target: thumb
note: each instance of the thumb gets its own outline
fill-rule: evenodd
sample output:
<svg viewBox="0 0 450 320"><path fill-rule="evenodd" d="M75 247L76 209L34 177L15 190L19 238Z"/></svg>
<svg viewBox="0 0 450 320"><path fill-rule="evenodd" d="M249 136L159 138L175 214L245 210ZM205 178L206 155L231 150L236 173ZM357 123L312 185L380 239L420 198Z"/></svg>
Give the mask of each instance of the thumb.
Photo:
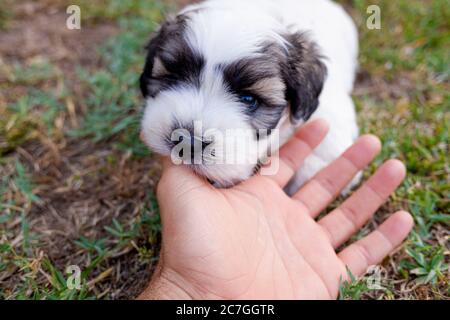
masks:
<svg viewBox="0 0 450 320"><path fill-rule="evenodd" d="M174 164L170 157L163 157L162 162L163 172L160 183L161 183L166 187L172 189L184 190L188 189L192 189L196 187L208 186L208 182L204 179L198 175L185 165L178 165Z"/></svg>
<svg viewBox="0 0 450 320"><path fill-rule="evenodd" d="M171 160L170 157L161 157L163 171L166 171L172 167L174 167L175 166Z"/></svg>
<svg viewBox="0 0 450 320"><path fill-rule="evenodd" d="M202 199L208 195L208 191L211 187L208 182L197 175L191 169L184 165L177 165L172 162L170 158L162 158L163 171L161 178L157 186L156 193L158 201L162 223L167 235L167 228L174 230L181 226L178 224L191 216L185 213L196 212L185 209L198 202L198 199ZM178 217L183 212L183 218Z"/></svg>

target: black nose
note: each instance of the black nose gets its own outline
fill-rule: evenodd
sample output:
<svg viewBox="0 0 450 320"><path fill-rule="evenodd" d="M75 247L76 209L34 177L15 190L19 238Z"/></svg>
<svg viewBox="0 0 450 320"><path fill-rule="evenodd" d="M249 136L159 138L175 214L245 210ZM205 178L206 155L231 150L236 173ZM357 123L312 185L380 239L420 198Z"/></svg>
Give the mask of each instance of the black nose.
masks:
<svg viewBox="0 0 450 320"><path fill-rule="evenodd" d="M194 147L197 139L197 145L200 141L201 143L202 150L203 152L206 148L208 146L213 142L204 138L205 137L198 138L194 136L191 136L191 148L195 148Z"/></svg>
<svg viewBox="0 0 450 320"><path fill-rule="evenodd" d="M181 149L179 156L182 158L184 157L184 153L183 150L188 147L190 147L191 159L193 163L196 155L197 154L199 154L198 159L202 160L202 152L213 142L209 139L205 139L205 137L203 137L195 136L193 132L189 130L190 135L189 137L183 136L180 137L179 142L174 145L183 144L184 144L184 148Z"/></svg>
<svg viewBox="0 0 450 320"><path fill-rule="evenodd" d="M192 135L191 137L190 135L190 142L191 150L194 152L198 144L199 147L201 142L201 150L204 151L206 147L210 145L213 142L210 140L198 137ZM175 143L175 145L178 145L180 143L184 142L184 140L188 138L181 136L178 143Z"/></svg>
<svg viewBox="0 0 450 320"><path fill-rule="evenodd" d="M207 146L211 144L211 142L203 138L205 137L198 137L193 135L190 137L190 141L191 153L193 154L196 152L204 151ZM201 150L199 149L201 146Z"/></svg>

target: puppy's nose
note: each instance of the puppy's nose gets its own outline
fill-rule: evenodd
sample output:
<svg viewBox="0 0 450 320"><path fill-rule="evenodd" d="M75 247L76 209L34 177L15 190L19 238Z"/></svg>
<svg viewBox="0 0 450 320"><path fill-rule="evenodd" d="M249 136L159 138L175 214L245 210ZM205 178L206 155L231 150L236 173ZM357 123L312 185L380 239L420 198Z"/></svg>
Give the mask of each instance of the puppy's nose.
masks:
<svg viewBox="0 0 450 320"><path fill-rule="evenodd" d="M212 143L212 141L208 140L203 137L197 137L193 135L191 135L191 149L192 149L196 146L201 144L202 151L204 151L206 147Z"/></svg>
<svg viewBox="0 0 450 320"><path fill-rule="evenodd" d="M189 137L183 136L180 138L179 142L182 143L189 143L185 140L190 138L189 142L191 147L191 152L194 153L194 151L203 151L206 147L212 143L212 140L195 134L193 129L188 129L189 135ZM194 150L197 149L198 147L198 150Z"/></svg>
<svg viewBox="0 0 450 320"><path fill-rule="evenodd" d="M202 154L205 149L212 143L212 139L206 139L203 137L195 136L193 132L190 132L190 136L188 137L184 136L180 137L179 144L184 144L184 147L190 147L191 159L194 162L196 155L200 159L202 158ZM184 157L184 153L181 149L180 156L180 157Z"/></svg>
<svg viewBox="0 0 450 320"><path fill-rule="evenodd" d="M206 148L207 146L211 144L211 141L206 140L204 137L200 137L193 135L190 136L191 158L192 156L193 158L195 154L203 152ZM201 150L200 148L201 146Z"/></svg>

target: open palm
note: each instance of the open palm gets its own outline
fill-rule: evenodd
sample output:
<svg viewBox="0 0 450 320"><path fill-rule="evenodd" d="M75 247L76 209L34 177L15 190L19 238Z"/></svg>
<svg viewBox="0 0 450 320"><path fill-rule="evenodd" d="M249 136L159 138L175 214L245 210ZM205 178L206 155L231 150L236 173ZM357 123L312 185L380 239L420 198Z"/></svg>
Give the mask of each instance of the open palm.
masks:
<svg viewBox="0 0 450 320"><path fill-rule="evenodd" d="M398 212L385 221L378 229L362 239L337 252L338 248L360 229L405 177L405 168L399 161L389 160L358 190L339 207L319 220L315 219L352 179L356 173L365 167L381 149L377 138L370 136L362 137L338 159L317 175L291 198L282 189L312 149L320 143L327 131L327 125L321 120L310 123L298 131L293 139L280 150L280 166L277 176L257 176L231 189L216 189L186 168L172 165L166 161L164 172L158 188L158 199L160 204L163 227L163 240L160 264L150 287L142 294L141 298L306 299L336 299L340 282L347 278L347 266L355 276L363 274L369 266L378 263L406 237L412 226L412 218L407 212Z"/></svg>

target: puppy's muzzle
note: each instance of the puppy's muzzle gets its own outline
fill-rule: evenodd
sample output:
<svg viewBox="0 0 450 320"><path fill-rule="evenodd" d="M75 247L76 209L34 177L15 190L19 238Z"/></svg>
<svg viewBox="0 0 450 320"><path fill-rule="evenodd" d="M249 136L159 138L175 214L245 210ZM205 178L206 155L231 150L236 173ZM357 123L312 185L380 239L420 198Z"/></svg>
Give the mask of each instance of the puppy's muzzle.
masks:
<svg viewBox="0 0 450 320"><path fill-rule="evenodd" d="M184 135L180 136L178 141L173 142L173 147L178 146L182 147L179 155L182 160L188 160L184 158L189 157L189 155L184 154L184 150L190 150L190 155L190 159L193 164L196 159L203 159L203 153L208 146L212 144L212 139L201 136L195 135L193 130L191 129L186 131L188 132Z"/></svg>

